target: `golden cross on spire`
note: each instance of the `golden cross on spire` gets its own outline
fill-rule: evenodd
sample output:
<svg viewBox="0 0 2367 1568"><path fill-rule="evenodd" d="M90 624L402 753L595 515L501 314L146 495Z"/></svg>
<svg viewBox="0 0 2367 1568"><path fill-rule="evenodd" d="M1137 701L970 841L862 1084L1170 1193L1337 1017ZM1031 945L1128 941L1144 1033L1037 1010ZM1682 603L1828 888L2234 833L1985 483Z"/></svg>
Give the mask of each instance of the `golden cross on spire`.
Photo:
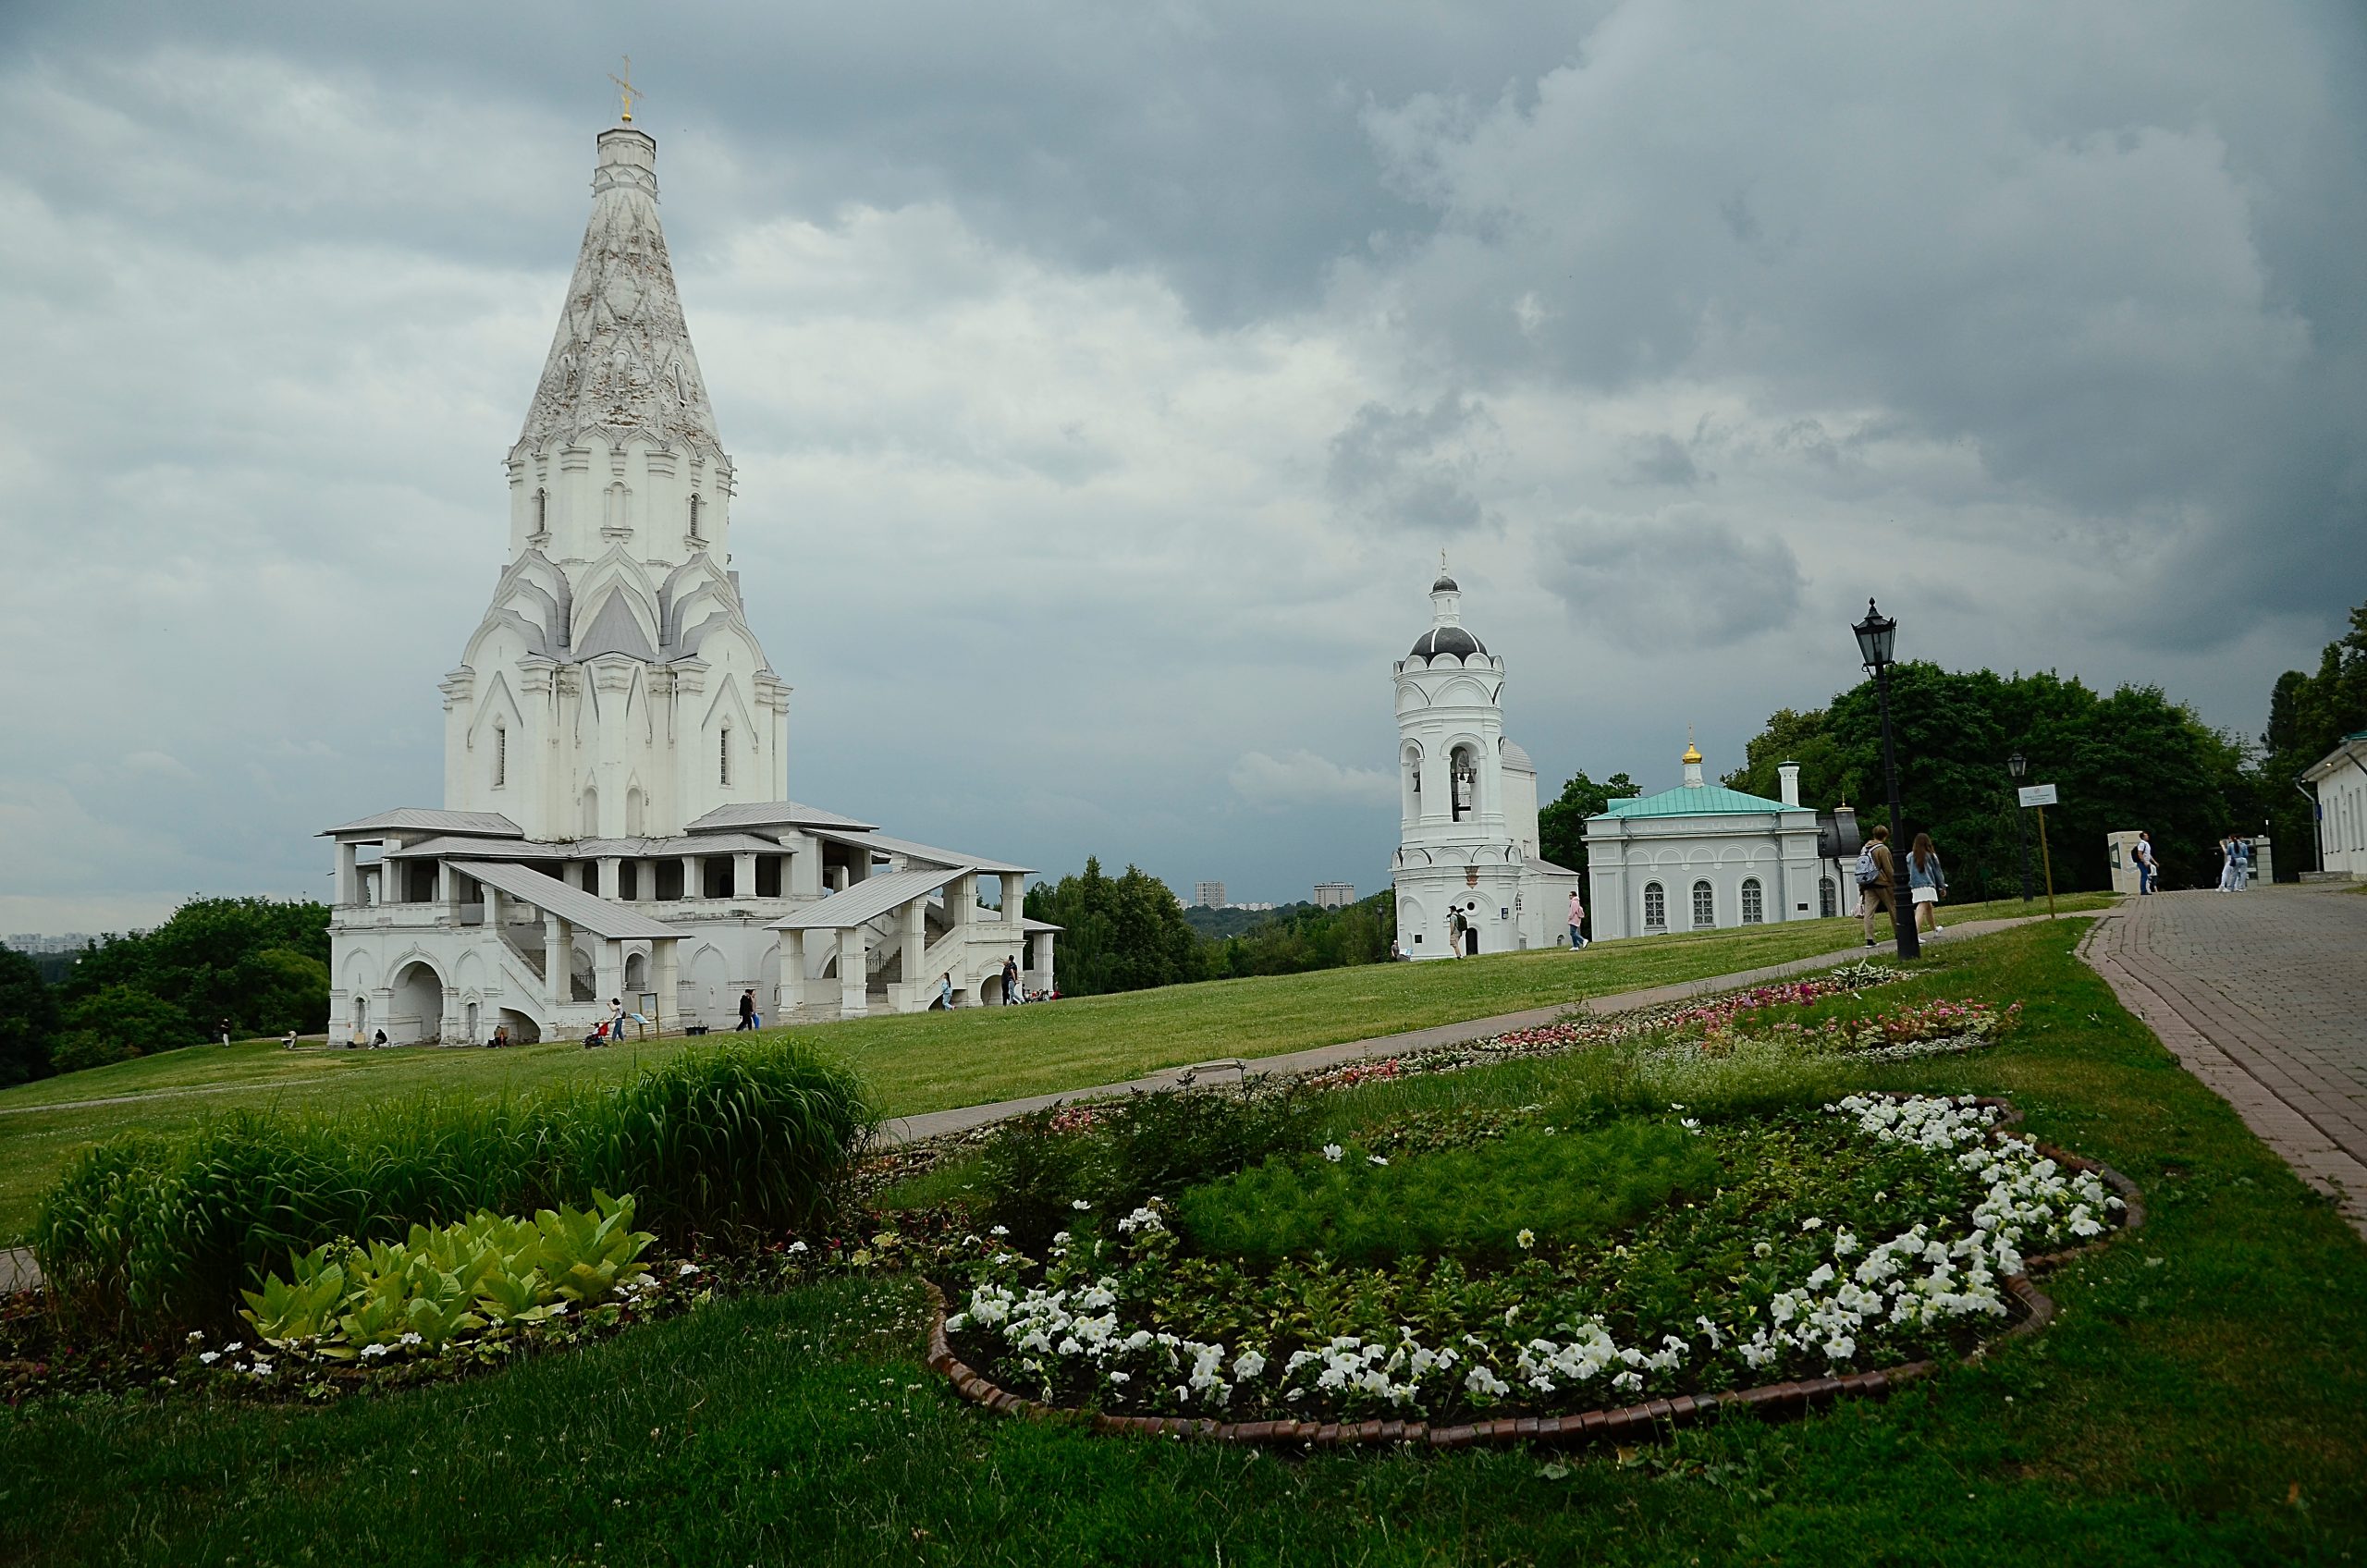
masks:
<svg viewBox="0 0 2367 1568"><path fill-rule="evenodd" d="M632 110L634 100L646 97L645 93L632 86L630 80L631 66L630 55L623 55L624 74L620 77L614 73L609 73L609 79L619 89L621 99L621 121L628 124L633 120Z"/></svg>
<svg viewBox="0 0 2367 1568"><path fill-rule="evenodd" d="M1442 577L1448 575L1447 554L1445 550L1441 548L1440 572Z"/></svg>

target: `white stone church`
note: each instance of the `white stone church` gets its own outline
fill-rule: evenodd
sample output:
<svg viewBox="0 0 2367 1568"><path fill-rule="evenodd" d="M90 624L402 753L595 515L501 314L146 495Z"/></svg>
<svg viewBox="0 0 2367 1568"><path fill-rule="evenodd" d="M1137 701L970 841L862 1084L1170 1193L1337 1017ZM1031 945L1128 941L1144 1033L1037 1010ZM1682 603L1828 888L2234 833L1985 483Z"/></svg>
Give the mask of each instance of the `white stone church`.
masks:
<svg viewBox="0 0 2367 1568"><path fill-rule="evenodd" d="M1504 663L1460 622L1460 588L1442 571L1432 586L1433 625L1393 667L1400 741L1401 844L1392 862L1400 949L1414 959L1454 957L1454 915L1462 914L1465 954L1567 946L1567 894L1582 881L1578 874L1539 858L1537 772L1527 753L1502 732Z"/></svg>
<svg viewBox="0 0 2367 1568"><path fill-rule="evenodd" d="M1053 986L1052 926L1022 918L1027 867L888 837L867 822L788 800L790 688L758 644L730 559L733 480L684 322L658 218L654 138L625 124L599 134L591 216L547 361L507 466L510 498L507 559L483 621L441 687L446 718L445 806L386 811L335 829L331 1034L385 1032L391 1041L482 1042L504 1025L514 1041L587 1035L618 998L664 1028L730 1025L748 989L769 1023L930 1008L948 975L960 1004L1003 1001L1002 965L1017 957L1029 991Z"/></svg>
<svg viewBox="0 0 2367 1568"><path fill-rule="evenodd" d="M1824 917L1855 911L1856 888L1850 888L1848 911L1840 905L1839 865L1821 860L1818 814L1799 803L1799 766L1787 763L1778 766L1780 800L1772 801L1706 782L1703 755L1688 740L1680 786L1644 797L1614 801L1586 825L1592 936L1608 938Z"/></svg>

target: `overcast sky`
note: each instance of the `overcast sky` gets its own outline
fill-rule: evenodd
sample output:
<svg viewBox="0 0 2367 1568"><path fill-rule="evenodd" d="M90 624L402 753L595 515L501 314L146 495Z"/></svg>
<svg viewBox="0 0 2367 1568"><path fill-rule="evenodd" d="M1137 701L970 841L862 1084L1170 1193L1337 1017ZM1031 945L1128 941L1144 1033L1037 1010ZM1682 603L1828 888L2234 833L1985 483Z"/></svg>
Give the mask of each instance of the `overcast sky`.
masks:
<svg viewBox="0 0 2367 1568"><path fill-rule="evenodd" d="M632 53L682 299L739 484L733 545L755 626L793 695L791 793L916 838L1072 871L1089 854L1260 900L1304 897L1318 878L1382 887L1396 834L1391 665L1428 624L1427 583L1446 549L1473 629L1508 660L1507 722L1554 790L1574 768L1673 785L1688 721L1719 772L1772 709L1820 704L1858 677L1848 625L1877 593L1907 656L2163 685L2218 726L2255 734L2275 674L2313 660L2367 581L2367 33L2356 4L1380 4L1078 6L126 5L14 0L0 12L0 92L14 126L0 190L0 931L150 924L191 891L325 894L322 827L399 803L440 804L440 680L484 612L506 545L504 473L576 255L618 55Z"/></svg>

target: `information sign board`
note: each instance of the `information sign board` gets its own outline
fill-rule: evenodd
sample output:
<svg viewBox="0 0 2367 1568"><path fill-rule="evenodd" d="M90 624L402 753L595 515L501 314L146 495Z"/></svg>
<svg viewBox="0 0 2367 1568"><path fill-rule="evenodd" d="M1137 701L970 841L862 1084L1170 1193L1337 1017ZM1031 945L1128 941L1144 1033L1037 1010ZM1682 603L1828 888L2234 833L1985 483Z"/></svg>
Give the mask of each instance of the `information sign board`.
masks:
<svg viewBox="0 0 2367 1568"><path fill-rule="evenodd" d="M2024 807L2035 807L2057 803L2057 787L2052 784L2021 787L2018 792L2020 805Z"/></svg>

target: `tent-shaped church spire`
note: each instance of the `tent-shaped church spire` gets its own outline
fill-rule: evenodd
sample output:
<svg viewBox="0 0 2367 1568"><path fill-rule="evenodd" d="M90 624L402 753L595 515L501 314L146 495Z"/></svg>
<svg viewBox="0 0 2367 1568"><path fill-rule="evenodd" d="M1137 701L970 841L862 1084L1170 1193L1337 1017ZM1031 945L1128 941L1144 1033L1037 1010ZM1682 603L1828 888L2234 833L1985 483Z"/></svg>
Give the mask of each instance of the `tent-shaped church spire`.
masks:
<svg viewBox="0 0 2367 1568"><path fill-rule="evenodd" d="M597 436L616 446L637 435L668 447L693 447L723 457L712 410L683 316L658 215L655 139L636 128L620 124L599 134L591 214L552 346L520 436L521 447L545 447Z"/></svg>

